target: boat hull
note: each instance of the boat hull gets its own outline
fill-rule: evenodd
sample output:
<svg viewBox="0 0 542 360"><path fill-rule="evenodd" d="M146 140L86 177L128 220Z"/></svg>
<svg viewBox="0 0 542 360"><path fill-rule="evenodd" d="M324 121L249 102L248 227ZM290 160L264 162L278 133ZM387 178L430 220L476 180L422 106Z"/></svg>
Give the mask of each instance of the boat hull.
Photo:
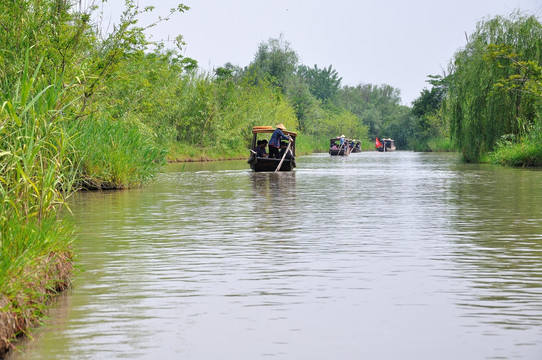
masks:
<svg viewBox="0 0 542 360"><path fill-rule="evenodd" d="M385 148L385 149L382 147L376 149L380 152L391 152L396 150L396 147L388 148L390 147Z"/></svg>
<svg viewBox="0 0 542 360"><path fill-rule="evenodd" d="M252 170L256 172L274 172L277 168L281 160L282 159L271 158L267 158L251 156L247 162L249 163ZM292 171L296 166L295 159L284 159L279 171Z"/></svg>
<svg viewBox="0 0 542 360"><path fill-rule="evenodd" d="M339 149L341 150L335 149L330 149L329 152L330 155L335 156L344 156L349 154L347 150L346 152L345 149Z"/></svg>

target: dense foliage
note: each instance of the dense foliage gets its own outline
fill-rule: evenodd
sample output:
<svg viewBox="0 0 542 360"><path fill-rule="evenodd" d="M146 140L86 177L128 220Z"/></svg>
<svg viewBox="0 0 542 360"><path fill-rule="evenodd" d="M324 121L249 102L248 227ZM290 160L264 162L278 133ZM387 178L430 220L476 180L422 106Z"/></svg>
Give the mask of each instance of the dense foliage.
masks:
<svg viewBox="0 0 542 360"><path fill-rule="evenodd" d="M448 103L451 137L468 161L478 161L482 154L492 151L502 137L522 139L533 130L540 116L540 107L542 103L539 88L537 93L536 78L529 78L528 71L533 70L537 74L542 58L542 25L534 16L528 17L515 13L508 18L499 16L479 23L475 32L470 36L468 44L455 55L451 70ZM531 69L527 69L520 64L531 65Z"/></svg>

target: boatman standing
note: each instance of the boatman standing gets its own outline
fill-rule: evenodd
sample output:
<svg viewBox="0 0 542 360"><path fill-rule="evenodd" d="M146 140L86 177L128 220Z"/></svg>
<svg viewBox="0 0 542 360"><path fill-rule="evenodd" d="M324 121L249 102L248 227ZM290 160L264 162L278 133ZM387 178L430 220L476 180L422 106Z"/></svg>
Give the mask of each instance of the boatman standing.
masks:
<svg viewBox="0 0 542 360"><path fill-rule="evenodd" d="M280 158L280 141L282 140L286 140L293 141L292 137L285 135L282 131L282 130L286 130L285 126L281 123L277 125L276 124L276 128L271 137L269 143L269 157L272 158Z"/></svg>

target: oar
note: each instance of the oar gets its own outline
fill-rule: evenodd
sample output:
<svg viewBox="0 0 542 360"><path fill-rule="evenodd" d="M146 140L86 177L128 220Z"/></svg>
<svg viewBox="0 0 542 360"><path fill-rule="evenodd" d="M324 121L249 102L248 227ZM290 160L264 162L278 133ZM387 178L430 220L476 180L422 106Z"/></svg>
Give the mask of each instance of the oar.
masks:
<svg viewBox="0 0 542 360"><path fill-rule="evenodd" d="M288 144L288 145L284 154L280 162L279 163L278 167L276 168L275 172L279 171L280 168L290 148L290 146L292 142L290 140Z"/></svg>

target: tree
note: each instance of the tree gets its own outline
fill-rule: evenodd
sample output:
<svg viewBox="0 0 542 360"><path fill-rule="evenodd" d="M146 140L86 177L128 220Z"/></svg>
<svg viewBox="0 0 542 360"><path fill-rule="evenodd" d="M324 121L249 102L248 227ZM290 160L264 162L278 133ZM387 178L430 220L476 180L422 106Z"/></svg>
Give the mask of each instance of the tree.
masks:
<svg viewBox="0 0 542 360"><path fill-rule="evenodd" d="M505 78L501 79L494 85L495 91L501 91L518 92L533 95L542 99L542 66L537 61L523 59L521 55L514 52L511 46L505 45L494 45L492 44L488 47L487 60L489 62L499 59L505 60L506 64L501 66L509 66L512 70L513 74Z"/></svg>
<svg viewBox="0 0 542 360"><path fill-rule="evenodd" d="M298 55L291 47L289 42L285 41L282 35L277 39L271 39L264 43L260 44L256 53L253 61L249 66L247 70L247 76L253 79L257 83L262 80L266 81L268 80L281 88L284 94L286 91L287 80L293 76L297 67L298 61Z"/></svg>
<svg viewBox="0 0 542 360"><path fill-rule="evenodd" d="M233 78L239 78L243 72L241 68L229 62L227 62L227 63L220 67L214 68L214 72L218 79Z"/></svg>
<svg viewBox="0 0 542 360"><path fill-rule="evenodd" d="M316 98L310 91L309 86L300 76L290 77L286 86L286 96L292 104L295 110L299 123L299 130L305 132L314 133L315 129L311 127L314 122L322 118L322 113L323 113L321 101Z"/></svg>
<svg viewBox="0 0 542 360"><path fill-rule="evenodd" d="M477 162L481 154L491 151L499 139L506 134L519 134L533 125L537 117L536 108L540 105L540 101L534 99L533 95L519 91L494 91L504 79L517 79L521 74L520 69L511 65L510 59L494 56L495 47L507 47L516 54L521 54L521 60L538 64L542 63L542 24L533 16L523 16L516 11L508 18L499 16L480 22L464 48L455 54L451 68L448 103L451 137L455 144L461 151L467 161Z"/></svg>
<svg viewBox="0 0 542 360"><path fill-rule="evenodd" d="M337 101L338 105L348 110L359 117L363 123L369 127L369 135L372 137L385 135L386 136L391 136L390 134L386 134L387 128L394 118L397 112L401 111L400 98L400 91L388 85L359 84L355 87L347 86L343 87L339 92L337 96Z"/></svg>
<svg viewBox="0 0 542 360"><path fill-rule="evenodd" d="M412 114L418 118L418 129L423 134L427 134L430 129L430 117L438 111L442 105L445 97L446 91L443 87L432 87L431 90L423 89L419 97L412 102Z"/></svg>
<svg viewBox="0 0 542 360"><path fill-rule="evenodd" d="M304 65L300 65L297 72L304 81L308 83L310 92L317 98L323 101L334 99L340 88L342 78L338 76L337 70L333 69L331 64L328 68L319 69L316 64L312 69Z"/></svg>

